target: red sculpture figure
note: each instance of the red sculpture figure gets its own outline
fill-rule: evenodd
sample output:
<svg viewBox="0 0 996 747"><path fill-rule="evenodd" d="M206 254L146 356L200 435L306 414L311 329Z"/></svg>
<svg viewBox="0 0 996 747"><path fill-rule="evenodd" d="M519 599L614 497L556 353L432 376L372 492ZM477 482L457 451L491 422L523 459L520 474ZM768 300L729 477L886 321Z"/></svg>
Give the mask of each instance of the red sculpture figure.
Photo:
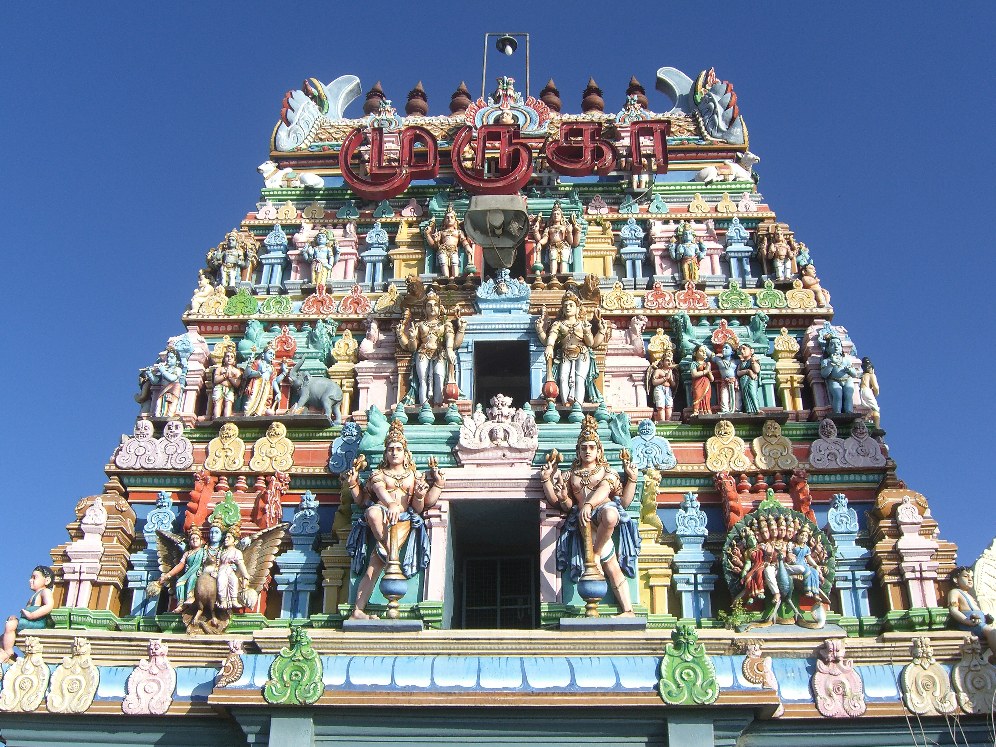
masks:
<svg viewBox="0 0 996 747"><path fill-rule="evenodd" d="M194 489L190 491L189 498L185 514L183 529L186 534L192 527L196 526L200 527L206 522L209 514L209 501L214 493L219 478L213 476L206 470L202 469L194 475Z"/></svg>
<svg viewBox="0 0 996 747"><path fill-rule="evenodd" d="M793 509L803 514L809 519L815 523L816 519L815 515L811 507L812 500L808 483L808 473L803 469L796 469L791 476L789 486L789 491L792 499Z"/></svg>
<svg viewBox="0 0 996 747"><path fill-rule="evenodd" d="M723 507L728 531L740 521L747 512L747 508L742 503L735 479L726 470L714 475L714 483L723 501Z"/></svg>

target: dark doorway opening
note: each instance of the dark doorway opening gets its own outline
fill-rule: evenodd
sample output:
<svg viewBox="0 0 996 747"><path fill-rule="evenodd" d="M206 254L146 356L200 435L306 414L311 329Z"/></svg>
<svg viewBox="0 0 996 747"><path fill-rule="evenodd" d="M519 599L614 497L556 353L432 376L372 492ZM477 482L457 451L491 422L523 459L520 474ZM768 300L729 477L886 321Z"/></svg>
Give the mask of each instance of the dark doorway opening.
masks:
<svg viewBox="0 0 996 747"><path fill-rule="evenodd" d="M456 601L452 622L453 627L472 629L488 628L505 629L532 629L539 627L539 508L537 500L475 500L451 505L451 531L455 577L454 589Z"/></svg>
<svg viewBox="0 0 996 747"><path fill-rule="evenodd" d="M530 371L529 346L527 341L476 341L474 345L474 402L487 406L493 396L500 393L511 397L515 406L520 407L530 399Z"/></svg>

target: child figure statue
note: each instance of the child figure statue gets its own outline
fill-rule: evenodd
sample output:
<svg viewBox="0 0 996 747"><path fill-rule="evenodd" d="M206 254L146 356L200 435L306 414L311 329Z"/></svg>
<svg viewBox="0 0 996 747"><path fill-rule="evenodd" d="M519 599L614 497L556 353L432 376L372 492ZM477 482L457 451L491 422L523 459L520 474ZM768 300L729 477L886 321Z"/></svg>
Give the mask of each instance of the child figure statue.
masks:
<svg viewBox="0 0 996 747"><path fill-rule="evenodd" d="M974 587L974 574L969 566L958 566L951 572L950 577L954 585L948 595L949 621L953 627L973 634L978 637L981 643L989 647L991 653L990 662L996 664L996 628L993 616L985 612L972 592Z"/></svg>
<svg viewBox="0 0 996 747"><path fill-rule="evenodd" d="M14 643L17 633L27 630L44 629L54 605L52 590L55 575L49 566L39 565L34 568L29 579L29 586L33 594L18 618L11 615L6 622L0 654L0 664L14 657Z"/></svg>

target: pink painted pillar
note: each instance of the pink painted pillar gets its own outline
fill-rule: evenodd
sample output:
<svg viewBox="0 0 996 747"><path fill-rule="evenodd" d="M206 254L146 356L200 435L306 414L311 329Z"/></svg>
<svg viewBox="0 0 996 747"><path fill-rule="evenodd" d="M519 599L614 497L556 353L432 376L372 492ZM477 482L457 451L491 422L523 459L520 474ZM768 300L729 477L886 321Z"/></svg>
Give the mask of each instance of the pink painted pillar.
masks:
<svg viewBox="0 0 996 747"><path fill-rule="evenodd" d="M908 496L904 496L896 511L896 519L902 534L895 545L900 555L900 569L907 586L911 608L930 608L938 606L935 584L939 562L935 559L939 543L920 535L923 518Z"/></svg>
<svg viewBox="0 0 996 747"><path fill-rule="evenodd" d="M67 583L64 607L89 607L92 584L97 578L100 570L100 562L103 552L102 536L107 524L108 516L103 504L101 496L95 496L91 505L86 511L80 525L84 538L68 544L66 552L71 562L63 564L63 574Z"/></svg>
<svg viewBox="0 0 996 747"><path fill-rule="evenodd" d="M540 602L555 603L562 601L561 579L556 567L556 544L560 529L565 519L559 509L548 507L544 500L540 507Z"/></svg>
<svg viewBox="0 0 996 747"><path fill-rule="evenodd" d="M338 258L331 271L331 280L346 280L355 282L357 278L356 273L356 266L358 258L356 227L354 223L350 222L342 229L337 228L333 231L338 247Z"/></svg>
<svg viewBox="0 0 996 747"><path fill-rule="evenodd" d="M447 567L449 563L447 542L449 525L449 501L442 497L434 507L427 512L426 517L428 525L431 551L429 565L427 571L424 598L428 600L439 601L444 599Z"/></svg>

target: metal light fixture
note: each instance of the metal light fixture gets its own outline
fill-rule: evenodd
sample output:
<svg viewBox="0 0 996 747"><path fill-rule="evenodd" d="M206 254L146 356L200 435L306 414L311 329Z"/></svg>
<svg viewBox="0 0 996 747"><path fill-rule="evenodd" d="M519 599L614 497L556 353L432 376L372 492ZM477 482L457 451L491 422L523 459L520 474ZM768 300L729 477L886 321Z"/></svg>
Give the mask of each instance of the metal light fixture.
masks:
<svg viewBox="0 0 996 747"><path fill-rule="evenodd" d="M514 37L504 33L496 42L496 48L501 52L507 56L511 56L516 50L518 45Z"/></svg>

